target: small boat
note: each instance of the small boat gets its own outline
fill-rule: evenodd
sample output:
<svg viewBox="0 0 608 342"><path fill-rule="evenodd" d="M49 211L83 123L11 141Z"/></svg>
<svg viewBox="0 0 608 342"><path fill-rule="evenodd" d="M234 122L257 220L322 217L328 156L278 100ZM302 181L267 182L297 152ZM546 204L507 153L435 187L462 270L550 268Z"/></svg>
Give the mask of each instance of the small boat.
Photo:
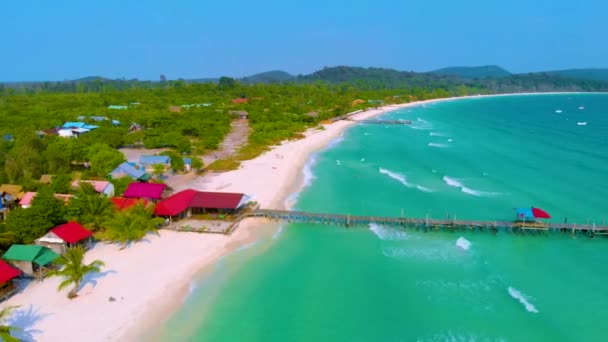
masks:
<svg viewBox="0 0 608 342"><path fill-rule="evenodd" d="M558 109L554 111L556 112L554 113L562 113L562 110Z"/></svg>
<svg viewBox="0 0 608 342"><path fill-rule="evenodd" d="M584 110L585 107L583 106L579 106L578 109L580 110Z"/></svg>
<svg viewBox="0 0 608 342"><path fill-rule="evenodd" d="M587 122L577 122L577 125L582 126L588 125L587 124Z"/></svg>

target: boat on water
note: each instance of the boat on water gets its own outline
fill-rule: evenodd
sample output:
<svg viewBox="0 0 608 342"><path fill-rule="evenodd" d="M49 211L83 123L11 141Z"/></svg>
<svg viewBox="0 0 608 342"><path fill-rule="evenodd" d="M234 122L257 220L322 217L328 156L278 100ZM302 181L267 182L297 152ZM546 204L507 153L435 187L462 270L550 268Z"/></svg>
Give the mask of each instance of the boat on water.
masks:
<svg viewBox="0 0 608 342"><path fill-rule="evenodd" d="M556 111L555 109L555 113L562 113L562 110L561 109L557 109Z"/></svg>
<svg viewBox="0 0 608 342"><path fill-rule="evenodd" d="M587 122L577 122L577 125L582 126L587 125Z"/></svg>

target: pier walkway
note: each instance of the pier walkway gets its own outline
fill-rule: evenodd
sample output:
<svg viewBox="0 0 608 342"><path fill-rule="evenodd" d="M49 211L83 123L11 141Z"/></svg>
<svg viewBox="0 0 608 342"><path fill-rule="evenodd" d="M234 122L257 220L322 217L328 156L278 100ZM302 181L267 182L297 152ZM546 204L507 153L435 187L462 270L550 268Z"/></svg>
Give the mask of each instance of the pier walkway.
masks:
<svg viewBox="0 0 608 342"><path fill-rule="evenodd" d="M347 227L358 226L366 226L370 224L378 224L386 226L392 226L404 229L414 229L427 231L432 230L443 230L447 231L462 230L484 230L495 232L500 230L509 231L535 231L540 232L547 231L577 233L584 233L592 236L599 235L608 235L608 226L592 224L568 224L533 222L499 221L477 221L449 219L416 218L396 217L366 216L359 216L339 214L315 213L300 211L258 209L247 214L249 217L262 217L275 220L313 224L339 225Z"/></svg>

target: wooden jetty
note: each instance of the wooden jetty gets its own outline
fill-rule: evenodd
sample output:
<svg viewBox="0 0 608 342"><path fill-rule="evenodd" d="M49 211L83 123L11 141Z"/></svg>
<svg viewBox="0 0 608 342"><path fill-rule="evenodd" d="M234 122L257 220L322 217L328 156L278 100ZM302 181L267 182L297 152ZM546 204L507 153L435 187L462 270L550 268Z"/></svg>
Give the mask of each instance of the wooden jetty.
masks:
<svg viewBox="0 0 608 342"><path fill-rule="evenodd" d="M354 120L350 119L350 121L351 121L364 124L370 124L391 125L411 125L412 122L409 120L380 120L370 119Z"/></svg>
<svg viewBox="0 0 608 342"><path fill-rule="evenodd" d="M496 233L500 230L510 232L524 232L528 231L543 232L582 233L592 236L599 235L608 235L608 226L591 224L568 224L516 221L481 221L445 219L393 217L369 216L362 216L322 213L315 213L299 211L259 209L248 213L248 217L262 217L270 219L291 222L314 224L336 225L348 227L361 226L366 226L370 224L376 224L406 229L412 229L428 231L445 231L466 230L473 231L477 230L484 231L490 231Z"/></svg>

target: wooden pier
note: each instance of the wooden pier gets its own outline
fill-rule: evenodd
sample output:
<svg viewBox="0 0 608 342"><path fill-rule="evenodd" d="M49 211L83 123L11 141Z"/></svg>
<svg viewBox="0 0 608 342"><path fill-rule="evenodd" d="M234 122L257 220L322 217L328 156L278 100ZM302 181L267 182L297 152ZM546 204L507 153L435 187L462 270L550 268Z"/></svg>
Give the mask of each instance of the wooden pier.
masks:
<svg viewBox="0 0 608 342"><path fill-rule="evenodd" d="M365 226L372 224L376 224L404 229L411 229L427 231L447 231L466 230L473 231L477 230L497 233L498 231L517 232L531 231L536 232L558 232L575 234L582 233L590 236L601 235L608 235L608 226L591 224L568 224L533 222L509 221L477 221L449 219L416 218L396 217L366 216L359 216L339 214L315 213L299 211L259 209L250 213L246 216L255 217L262 217L274 220L279 220L288 222L314 224L337 225L346 227Z"/></svg>

